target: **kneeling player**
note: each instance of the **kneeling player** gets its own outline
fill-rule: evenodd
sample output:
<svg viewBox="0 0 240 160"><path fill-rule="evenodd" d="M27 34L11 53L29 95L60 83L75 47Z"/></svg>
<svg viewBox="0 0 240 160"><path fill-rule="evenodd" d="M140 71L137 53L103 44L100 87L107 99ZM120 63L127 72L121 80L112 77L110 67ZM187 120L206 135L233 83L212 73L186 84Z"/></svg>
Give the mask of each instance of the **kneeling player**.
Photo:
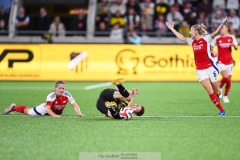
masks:
<svg viewBox="0 0 240 160"><path fill-rule="evenodd" d="M108 117L115 119L122 119L119 114L120 109L127 106L132 108L133 109L133 113L137 115L138 116L140 116L144 114L144 108L142 105L134 104L133 103L135 95L138 94L138 89L133 89L130 91L126 90L121 83L125 82L123 78L119 78L121 79L114 80L113 83L114 84L116 85L118 89L106 89L101 92L96 104L97 108L100 112L104 114Z"/></svg>

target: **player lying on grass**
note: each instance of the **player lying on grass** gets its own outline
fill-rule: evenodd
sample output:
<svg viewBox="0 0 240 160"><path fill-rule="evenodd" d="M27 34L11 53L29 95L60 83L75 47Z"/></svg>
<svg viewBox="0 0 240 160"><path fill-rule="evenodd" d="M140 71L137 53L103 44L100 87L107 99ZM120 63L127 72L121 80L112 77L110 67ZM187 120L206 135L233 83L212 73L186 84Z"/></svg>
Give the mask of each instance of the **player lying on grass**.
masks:
<svg viewBox="0 0 240 160"><path fill-rule="evenodd" d="M144 113L144 108L142 105L134 104L133 103L135 95L138 94L138 89L133 89L130 91L126 90L123 86L122 84L125 80L122 78L120 78L113 81L113 82L117 87L117 89L106 89L101 92L99 98L98 98L96 106L99 111L107 116L107 117L115 119L122 119L122 118L119 114L120 109L123 107L131 107L133 110L133 114L135 114L138 116L142 116Z"/></svg>
<svg viewBox="0 0 240 160"><path fill-rule="evenodd" d="M78 116L84 116L81 112L79 106L72 96L68 91L65 91L66 87L65 82L60 80L55 83L55 88L54 92L52 92L47 96L46 103L43 103L37 106L32 108L28 108L27 106L18 106L15 104L14 103L4 110L4 114L6 115L14 111L22 113L28 115L34 116L38 116L49 115L55 117L60 117L67 103L70 102Z"/></svg>

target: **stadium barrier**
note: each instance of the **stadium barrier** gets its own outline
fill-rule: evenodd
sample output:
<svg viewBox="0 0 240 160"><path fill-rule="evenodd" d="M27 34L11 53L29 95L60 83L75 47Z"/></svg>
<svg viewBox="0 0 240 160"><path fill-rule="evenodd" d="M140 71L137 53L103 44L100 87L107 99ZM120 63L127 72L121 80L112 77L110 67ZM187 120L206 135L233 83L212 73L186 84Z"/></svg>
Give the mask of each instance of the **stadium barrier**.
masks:
<svg viewBox="0 0 240 160"><path fill-rule="evenodd" d="M118 77L123 77L129 81L197 81L193 54L191 46L183 45L105 45L89 44L87 45L73 44L0 44L0 80L18 80L49 81L63 79L61 80L74 81L108 81ZM233 51L235 61L233 81L239 81L240 79L240 66L240 58L236 51Z"/></svg>

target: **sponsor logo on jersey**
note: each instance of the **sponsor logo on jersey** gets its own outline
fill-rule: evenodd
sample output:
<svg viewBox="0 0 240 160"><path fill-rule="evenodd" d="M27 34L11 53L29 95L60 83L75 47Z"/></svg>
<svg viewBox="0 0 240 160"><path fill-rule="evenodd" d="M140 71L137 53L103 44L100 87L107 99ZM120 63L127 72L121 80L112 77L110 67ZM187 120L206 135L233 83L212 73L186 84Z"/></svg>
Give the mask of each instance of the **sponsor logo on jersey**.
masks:
<svg viewBox="0 0 240 160"><path fill-rule="evenodd" d="M231 47L232 44L230 43L222 43L220 44L221 48L227 48Z"/></svg>
<svg viewBox="0 0 240 160"><path fill-rule="evenodd" d="M54 105L54 108L57 110L61 110L66 106L64 105Z"/></svg>
<svg viewBox="0 0 240 160"><path fill-rule="evenodd" d="M196 50L201 50L204 45L202 44L196 44L197 45L193 46L193 49Z"/></svg>

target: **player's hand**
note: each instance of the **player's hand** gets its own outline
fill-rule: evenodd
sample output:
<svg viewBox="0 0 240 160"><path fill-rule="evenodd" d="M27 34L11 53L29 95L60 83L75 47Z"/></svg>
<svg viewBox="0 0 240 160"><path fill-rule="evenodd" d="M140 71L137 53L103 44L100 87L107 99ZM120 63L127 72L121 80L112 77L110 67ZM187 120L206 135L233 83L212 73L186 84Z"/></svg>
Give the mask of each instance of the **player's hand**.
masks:
<svg viewBox="0 0 240 160"><path fill-rule="evenodd" d="M218 55L218 53L217 53L213 51L212 50L212 55L213 57L217 57Z"/></svg>
<svg viewBox="0 0 240 160"><path fill-rule="evenodd" d="M227 16L223 19L223 23L226 23L228 19L232 18Z"/></svg>
<svg viewBox="0 0 240 160"><path fill-rule="evenodd" d="M84 117L85 115L81 113L77 116Z"/></svg>
<svg viewBox="0 0 240 160"><path fill-rule="evenodd" d="M173 29L174 27L175 26L167 21L165 22L166 26L170 29Z"/></svg>
<svg viewBox="0 0 240 160"><path fill-rule="evenodd" d="M139 90L136 88L132 88L132 94L135 93L135 94L139 94Z"/></svg>
<svg viewBox="0 0 240 160"><path fill-rule="evenodd" d="M137 94L139 94L134 90L132 90L132 94L131 95L133 99L136 95Z"/></svg>
<svg viewBox="0 0 240 160"><path fill-rule="evenodd" d="M52 117L62 117L59 115L55 115Z"/></svg>

